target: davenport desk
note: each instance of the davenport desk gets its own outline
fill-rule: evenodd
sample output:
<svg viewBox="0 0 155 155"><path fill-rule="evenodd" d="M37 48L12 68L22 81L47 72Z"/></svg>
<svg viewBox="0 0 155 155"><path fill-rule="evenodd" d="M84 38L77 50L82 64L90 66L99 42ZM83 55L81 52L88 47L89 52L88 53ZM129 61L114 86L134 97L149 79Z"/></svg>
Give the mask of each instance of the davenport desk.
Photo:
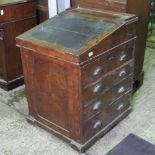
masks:
<svg viewBox="0 0 155 155"><path fill-rule="evenodd" d="M35 26L36 24L36 2L33 0L0 0L0 87L4 88L6 90L10 90L24 83L23 73L22 68L21 57L19 48L16 47L15 37L20 34Z"/></svg>
<svg viewBox="0 0 155 155"><path fill-rule="evenodd" d="M82 8L78 8L66 11L43 23L29 31L17 37L17 45L21 48L21 52L25 78L28 102L29 106L29 114L28 121L37 125L51 132L70 143L72 147L82 152L92 145L97 139L105 134L129 113L131 109L130 104L130 99L132 88L133 78L134 54L137 17L133 15L116 13L117 12L104 11Z"/></svg>

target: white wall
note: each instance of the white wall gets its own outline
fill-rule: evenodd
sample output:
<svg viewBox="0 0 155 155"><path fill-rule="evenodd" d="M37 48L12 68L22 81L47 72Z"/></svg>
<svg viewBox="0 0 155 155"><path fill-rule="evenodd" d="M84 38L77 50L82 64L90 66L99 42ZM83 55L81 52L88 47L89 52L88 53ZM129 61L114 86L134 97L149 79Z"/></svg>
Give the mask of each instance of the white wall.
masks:
<svg viewBox="0 0 155 155"><path fill-rule="evenodd" d="M67 9L68 8L70 8L70 0L57 0L58 6L58 13L59 13Z"/></svg>
<svg viewBox="0 0 155 155"><path fill-rule="evenodd" d="M49 10L49 16L50 18L54 16L68 8L70 8L70 0L48 0Z"/></svg>
<svg viewBox="0 0 155 155"><path fill-rule="evenodd" d="M56 15L57 15L57 0L48 0L49 14L49 16L50 18Z"/></svg>

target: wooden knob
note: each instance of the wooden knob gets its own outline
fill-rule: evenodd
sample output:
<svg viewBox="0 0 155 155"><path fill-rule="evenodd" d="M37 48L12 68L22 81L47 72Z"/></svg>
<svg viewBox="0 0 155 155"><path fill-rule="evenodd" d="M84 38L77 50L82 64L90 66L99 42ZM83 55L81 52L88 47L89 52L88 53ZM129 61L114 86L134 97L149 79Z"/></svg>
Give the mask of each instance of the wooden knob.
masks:
<svg viewBox="0 0 155 155"><path fill-rule="evenodd" d="M101 74L103 70L103 68L101 67L97 67L94 71L93 75L96 76Z"/></svg>
<svg viewBox="0 0 155 155"><path fill-rule="evenodd" d="M93 91L94 93L98 93L102 91L103 89L103 85L100 83L95 86Z"/></svg>
<svg viewBox="0 0 155 155"><path fill-rule="evenodd" d="M119 111L123 110L124 106L123 102L122 104L119 105L117 109Z"/></svg>
<svg viewBox="0 0 155 155"><path fill-rule="evenodd" d="M99 110L102 104L101 101L97 101L94 105L93 110L95 111Z"/></svg>
<svg viewBox="0 0 155 155"><path fill-rule="evenodd" d="M123 70L121 70L119 74L120 78L121 77L127 76L125 75L127 74L125 69Z"/></svg>
<svg viewBox="0 0 155 155"><path fill-rule="evenodd" d="M124 61L126 59L127 55L125 54L121 56L120 57L120 61Z"/></svg>
<svg viewBox="0 0 155 155"><path fill-rule="evenodd" d="M123 86L118 89L118 93L122 93L126 90L125 89Z"/></svg>

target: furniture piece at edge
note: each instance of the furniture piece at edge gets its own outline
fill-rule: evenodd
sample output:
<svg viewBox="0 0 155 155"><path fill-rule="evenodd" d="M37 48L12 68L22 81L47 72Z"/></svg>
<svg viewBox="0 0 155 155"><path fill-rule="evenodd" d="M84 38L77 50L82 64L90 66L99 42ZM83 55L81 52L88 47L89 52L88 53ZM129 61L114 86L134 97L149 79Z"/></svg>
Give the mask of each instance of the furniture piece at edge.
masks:
<svg viewBox="0 0 155 155"><path fill-rule="evenodd" d="M29 109L29 117L26 119L31 123L35 124L51 132L70 143L72 147L82 152L92 145L97 139L106 133L120 121L127 116L131 110L130 103L130 99L132 91L133 75L133 60L135 40L137 17L133 15L117 13L106 11L98 11L86 8L82 9L76 9L66 11L48 20L24 34L17 37L17 45L21 48L21 52L24 72Z"/></svg>
<svg viewBox="0 0 155 155"><path fill-rule="evenodd" d="M37 0L37 23L39 24L48 19L49 19L49 11L48 4L48 0Z"/></svg>
<svg viewBox="0 0 155 155"><path fill-rule="evenodd" d="M139 17L139 21L137 25L137 39L135 53L135 58L134 77L134 83L133 85L135 90L136 90L142 85L144 76L143 68L143 64L145 52L147 35L148 31L148 25L149 21L150 7L151 1L149 0L95 0L97 1L91 0L71 0L71 6L74 7L78 7L76 6L82 7L95 8L120 12L132 13L137 15Z"/></svg>
<svg viewBox="0 0 155 155"><path fill-rule="evenodd" d="M6 90L10 90L17 87L18 86L23 84L24 82L22 67L20 51L16 46L15 37L20 34L35 26L36 24L36 2L33 0L2 0L4 1L0 1L0 87Z"/></svg>

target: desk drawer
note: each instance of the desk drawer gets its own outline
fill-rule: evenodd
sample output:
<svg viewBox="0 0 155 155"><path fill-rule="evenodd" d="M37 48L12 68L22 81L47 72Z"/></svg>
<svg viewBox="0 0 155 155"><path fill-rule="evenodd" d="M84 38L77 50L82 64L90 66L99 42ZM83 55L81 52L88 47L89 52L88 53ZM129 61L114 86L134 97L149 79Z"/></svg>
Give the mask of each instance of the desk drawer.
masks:
<svg viewBox="0 0 155 155"><path fill-rule="evenodd" d="M127 93L129 94L126 94L117 100L117 101L110 105L106 106L104 110L100 113L86 122L85 124L84 122L84 131L85 139L88 139L92 137L93 136L102 129L104 128L115 119L130 107L130 99L131 93Z"/></svg>
<svg viewBox="0 0 155 155"><path fill-rule="evenodd" d="M82 73L83 83L82 81L83 86L86 86L96 81L97 81L106 74L111 71L118 67L119 67L125 63L133 58L133 54L134 50L133 47L134 47L132 42L129 43L116 48L111 51L107 52L109 53L102 57L101 57L90 63L82 67Z"/></svg>
<svg viewBox="0 0 155 155"><path fill-rule="evenodd" d="M36 14L36 2L34 1L30 2L26 2L14 5L11 5L0 7L0 21L3 22L13 20L17 20L25 18L29 18L35 16Z"/></svg>
<svg viewBox="0 0 155 155"><path fill-rule="evenodd" d="M104 111L105 108L117 100L125 94L128 94L126 93L131 92L132 88L132 82L130 82L130 78L128 79L126 79L117 85L115 86L111 89L107 91L103 94L100 96L99 96L93 100L88 104L84 105L84 120L88 120L91 116L92 117L98 113L101 113L99 112Z"/></svg>
<svg viewBox="0 0 155 155"><path fill-rule="evenodd" d="M86 105L93 100L98 97L105 93L108 90L112 89L111 93L115 94L120 95L126 91L130 89L132 89L132 77L126 78L128 75L132 74L133 67L131 68L129 63L124 67L113 72L108 75L100 81L94 84L89 87L83 89L83 101L84 105ZM124 72L126 69L126 75L121 75L122 77L121 76L120 78L120 74L124 74Z"/></svg>
<svg viewBox="0 0 155 155"><path fill-rule="evenodd" d="M127 93L132 90L131 89L130 82L126 85L130 85L129 86L125 86L125 90L126 89L124 93L122 92L123 93L118 93L120 87L120 89L121 89L123 85L123 83L124 83L126 82L122 82L122 83L109 90L102 95L96 98L87 104L84 105L84 120L87 120L94 115L95 115L105 109L105 107L106 107L112 103L123 95Z"/></svg>

